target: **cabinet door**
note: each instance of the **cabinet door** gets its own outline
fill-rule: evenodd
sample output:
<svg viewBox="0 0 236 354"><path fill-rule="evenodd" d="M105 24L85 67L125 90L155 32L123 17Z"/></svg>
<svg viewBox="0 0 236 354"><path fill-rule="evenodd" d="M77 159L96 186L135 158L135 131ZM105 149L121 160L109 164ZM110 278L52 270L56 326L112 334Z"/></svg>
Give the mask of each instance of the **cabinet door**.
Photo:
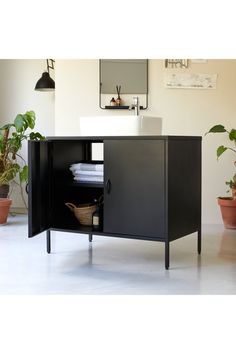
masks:
<svg viewBox="0 0 236 354"><path fill-rule="evenodd" d="M50 143L46 141L29 141L28 146L28 161L29 167L28 198L29 208L28 231L28 236L32 237L44 231L50 227L49 217L50 217L49 199L50 187L50 174L49 151L49 147Z"/></svg>
<svg viewBox="0 0 236 354"><path fill-rule="evenodd" d="M165 140L121 140L106 140L104 143L104 169L105 179L104 202L104 231L119 234L124 234L138 236L164 238L165 198Z"/></svg>

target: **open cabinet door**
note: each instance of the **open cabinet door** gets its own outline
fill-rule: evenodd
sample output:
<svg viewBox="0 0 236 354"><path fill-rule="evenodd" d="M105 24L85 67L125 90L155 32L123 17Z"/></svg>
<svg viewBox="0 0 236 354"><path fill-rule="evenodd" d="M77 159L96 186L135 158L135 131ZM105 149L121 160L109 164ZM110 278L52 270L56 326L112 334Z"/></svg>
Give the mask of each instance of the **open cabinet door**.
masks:
<svg viewBox="0 0 236 354"><path fill-rule="evenodd" d="M49 210L50 192L50 142L46 141L28 141L28 162L29 168L28 191L28 206L29 210L28 221L28 237L32 237L46 230L50 227L50 210Z"/></svg>

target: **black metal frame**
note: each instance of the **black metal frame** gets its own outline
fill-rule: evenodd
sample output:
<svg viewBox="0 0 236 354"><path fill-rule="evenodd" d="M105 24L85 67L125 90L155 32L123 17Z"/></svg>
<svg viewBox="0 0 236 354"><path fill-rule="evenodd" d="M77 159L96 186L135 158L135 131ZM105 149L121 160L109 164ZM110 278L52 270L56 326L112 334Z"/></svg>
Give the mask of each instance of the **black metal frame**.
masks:
<svg viewBox="0 0 236 354"><path fill-rule="evenodd" d="M101 89L101 84L102 86L101 79L101 59L99 59L99 107L102 109L108 109L105 105L105 107L102 107L101 102L101 94L102 96ZM143 106L139 108L142 110L146 110L148 107L148 85L149 81L148 80L149 70L148 59L146 59L147 63L147 87L146 100L146 106ZM129 108L128 106L124 108L121 106L120 108L118 107L113 108L114 109L130 109ZM111 107L110 106L109 109L113 109Z"/></svg>
<svg viewBox="0 0 236 354"><path fill-rule="evenodd" d="M50 59L47 59L47 70L49 74L49 68L54 69L54 65L55 61L56 60ZM49 60L51 61L51 65L49 64Z"/></svg>
<svg viewBox="0 0 236 354"><path fill-rule="evenodd" d="M167 270L169 269L170 261L170 242L171 241L167 240L165 242L165 269ZM46 245L47 253L50 254L51 252L51 229L50 229L46 231ZM197 247L198 255L201 255L201 227L197 232ZM93 241L93 235L96 235L96 233L89 233L88 235L88 239L90 243ZM128 237L124 237L126 236L122 235L122 238L131 238L130 236ZM158 240L154 240L152 241L158 242ZM144 239L140 237L139 239L143 240ZM101 233L104 235L105 235L105 233ZM66 230L67 232L70 230ZM136 239L139 237L135 237ZM75 232L74 229L73 232Z"/></svg>

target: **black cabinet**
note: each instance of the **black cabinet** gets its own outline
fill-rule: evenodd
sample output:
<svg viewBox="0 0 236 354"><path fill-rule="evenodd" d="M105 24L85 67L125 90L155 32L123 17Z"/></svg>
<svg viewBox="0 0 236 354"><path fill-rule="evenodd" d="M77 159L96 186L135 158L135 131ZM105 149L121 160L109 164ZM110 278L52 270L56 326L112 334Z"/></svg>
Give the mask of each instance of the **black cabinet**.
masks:
<svg viewBox="0 0 236 354"><path fill-rule="evenodd" d="M165 267L169 268L169 242L194 232L198 232L198 254L201 250L201 137L169 136L125 136L123 137L53 137L41 142L29 141L29 238L43 231L47 231L47 249L50 253L50 230L58 230L71 232L86 233L92 238L91 234L165 242ZM104 183L82 183L74 182L69 168L71 164L78 162L92 162L92 143L103 143L104 155L104 161L96 161L96 163L104 163ZM104 198L103 223L101 231L93 231L91 226L81 226L69 209L65 206L66 202L82 203L98 199L102 194Z"/></svg>

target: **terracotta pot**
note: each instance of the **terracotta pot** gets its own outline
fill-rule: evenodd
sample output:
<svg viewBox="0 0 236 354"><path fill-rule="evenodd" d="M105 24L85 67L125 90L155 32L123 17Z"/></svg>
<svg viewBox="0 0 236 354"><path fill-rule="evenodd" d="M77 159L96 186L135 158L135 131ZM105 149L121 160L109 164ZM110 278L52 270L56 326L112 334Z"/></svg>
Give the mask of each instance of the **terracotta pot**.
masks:
<svg viewBox="0 0 236 354"><path fill-rule="evenodd" d="M220 205L222 216L223 221L225 228L230 229L236 229L236 199L224 197L219 197L218 200L218 204Z"/></svg>
<svg viewBox="0 0 236 354"><path fill-rule="evenodd" d="M232 188L232 195L233 199L236 199L236 187Z"/></svg>
<svg viewBox="0 0 236 354"><path fill-rule="evenodd" d="M9 212L10 206L11 206L12 200L7 198L0 198L0 225L2 225L6 224Z"/></svg>
<svg viewBox="0 0 236 354"><path fill-rule="evenodd" d="M9 189L9 185L5 184L1 185L0 186L0 198L6 198L8 197Z"/></svg>

